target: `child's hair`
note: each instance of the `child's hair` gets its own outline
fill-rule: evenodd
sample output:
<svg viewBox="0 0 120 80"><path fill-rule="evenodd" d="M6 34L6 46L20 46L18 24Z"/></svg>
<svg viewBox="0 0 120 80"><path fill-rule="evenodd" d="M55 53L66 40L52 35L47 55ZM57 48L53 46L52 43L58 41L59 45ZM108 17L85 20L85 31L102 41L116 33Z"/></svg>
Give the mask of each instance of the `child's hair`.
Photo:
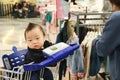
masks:
<svg viewBox="0 0 120 80"><path fill-rule="evenodd" d="M42 29L41 25L33 23L29 23L26 29L25 28L24 36L26 40L26 33L33 29L33 28L38 27L39 27L39 28L42 32L45 37L45 32L43 28Z"/></svg>

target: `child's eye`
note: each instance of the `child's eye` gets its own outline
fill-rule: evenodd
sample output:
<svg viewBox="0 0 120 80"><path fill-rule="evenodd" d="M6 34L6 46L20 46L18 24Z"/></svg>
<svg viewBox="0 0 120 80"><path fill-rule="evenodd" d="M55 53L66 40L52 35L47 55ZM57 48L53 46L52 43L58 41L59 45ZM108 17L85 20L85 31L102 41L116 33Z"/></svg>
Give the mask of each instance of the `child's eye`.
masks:
<svg viewBox="0 0 120 80"><path fill-rule="evenodd" d="M40 37L36 38L38 41L39 38Z"/></svg>
<svg viewBox="0 0 120 80"><path fill-rule="evenodd" d="M33 40L28 40L30 42Z"/></svg>

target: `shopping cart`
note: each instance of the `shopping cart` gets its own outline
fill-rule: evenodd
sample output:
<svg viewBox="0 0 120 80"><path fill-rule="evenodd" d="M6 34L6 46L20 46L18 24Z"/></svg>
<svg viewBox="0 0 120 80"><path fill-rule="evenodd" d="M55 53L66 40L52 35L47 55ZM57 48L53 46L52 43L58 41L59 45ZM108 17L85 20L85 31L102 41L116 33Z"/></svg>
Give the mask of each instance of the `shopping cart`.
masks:
<svg viewBox="0 0 120 80"><path fill-rule="evenodd" d="M23 74L23 68L22 67L24 59L24 55L26 54L27 50L28 49L19 50L19 52L15 46L12 48L13 52L14 53L9 54L11 55L5 54L2 56L2 60L4 65L4 68L2 69L0 69L0 80L22 80ZM28 73L27 71L26 74Z"/></svg>
<svg viewBox="0 0 120 80"><path fill-rule="evenodd" d="M39 70L44 68L49 65L52 64L56 63L65 58L69 55L73 55L71 53L78 48L79 48L79 45L77 44L73 44L68 47L62 50L57 52L54 54L50 56L45 60L40 63L36 64L23 64L24 58L25 53L26 55L27 49L20 50L18 51L16 47L13 47L13 49L14 53L10 54L11 55L4 54L2 58L4 66L4 69L0 69L0 80L24 80L30 80L31 76L31 71L34 71ZM23 73L25 73L24 78L24 79L23 78ZM43 73L42 69L41 71L40 73L42 74Z"/></svg>

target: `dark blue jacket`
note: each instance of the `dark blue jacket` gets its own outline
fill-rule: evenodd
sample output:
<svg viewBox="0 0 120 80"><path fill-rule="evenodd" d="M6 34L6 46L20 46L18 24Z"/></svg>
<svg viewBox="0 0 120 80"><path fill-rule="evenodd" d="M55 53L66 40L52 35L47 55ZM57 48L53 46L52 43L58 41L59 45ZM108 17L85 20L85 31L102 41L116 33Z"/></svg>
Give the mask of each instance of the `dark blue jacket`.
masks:
<svg viewBox="0 0 120 80"><path fill-rule="evenodd" d="M27 64L32 62L37 63L39 63L46 59L46 58L42 51L44 49L32 49L28 47L28 51L25 56L24 64ZM52 45L52 43L50 43L50 42L46 40L44 43L44 48L46 48Z"/></svg>
<svg viewBox="0 0 120 80"><path fill-rule="evenodd" d="M101 67L101 65L104 59L104 57L102 57L98 56L96 50L96 45L95 47L94 41L95 41L96 43L96 40L92 41L94 42L92 44L91 52L90 61L90 65L89 74L90 76L94 76L98 74ZM97 40L99 39L97 36Z"/></svg>
<svg viewBox="0 0 120 80"><path fill-rule="evenodd" d="M105 27L103 31L102 38L95 41L94 40L95 44L97 53L97 55L102 56L104 57L109 56L110 60L110 74L111 80L120 80L120 11L115 11L117 12L113 12L113 13L105 25Z"/></svg>

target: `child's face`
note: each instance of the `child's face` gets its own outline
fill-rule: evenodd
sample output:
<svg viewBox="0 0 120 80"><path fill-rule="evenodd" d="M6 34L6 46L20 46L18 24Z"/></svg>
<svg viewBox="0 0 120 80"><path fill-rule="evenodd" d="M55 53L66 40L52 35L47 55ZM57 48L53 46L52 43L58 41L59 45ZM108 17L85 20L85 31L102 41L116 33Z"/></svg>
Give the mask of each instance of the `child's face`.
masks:
<svg viewBox="0 0 120 80"><path fill-rule="evenodd" d="M26 40L28 47L34 49L38 49L43 48L45 37L43 34L43 32L38 28L40 27L36 27L26 33Z"/></svg>

